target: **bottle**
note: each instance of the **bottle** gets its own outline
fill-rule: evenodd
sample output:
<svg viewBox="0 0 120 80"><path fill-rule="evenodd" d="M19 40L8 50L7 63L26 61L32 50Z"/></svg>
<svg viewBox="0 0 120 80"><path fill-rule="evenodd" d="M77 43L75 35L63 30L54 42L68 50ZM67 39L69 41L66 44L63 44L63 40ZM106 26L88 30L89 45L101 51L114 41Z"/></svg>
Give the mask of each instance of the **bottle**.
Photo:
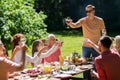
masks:
<svg viewBox="0 0 120 80"><path fill-rule="evenodd" d="M62 55L60 55L59 58L59 62L61 66L64 64L64 59Z"/></svg>

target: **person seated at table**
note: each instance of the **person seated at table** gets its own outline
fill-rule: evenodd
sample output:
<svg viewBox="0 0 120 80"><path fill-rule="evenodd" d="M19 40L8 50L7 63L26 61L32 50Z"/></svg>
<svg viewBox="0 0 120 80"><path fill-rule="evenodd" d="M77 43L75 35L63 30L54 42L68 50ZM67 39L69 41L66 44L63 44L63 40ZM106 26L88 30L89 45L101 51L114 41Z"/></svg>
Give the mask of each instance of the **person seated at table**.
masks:
<svg viewBox="0 0 120 80"><path fill-rule="evenodd" d="M35 40L32 45L32 54L34 54L34 58L37 54L38 58L37 60L33 62L34 64L34 66L36 66L40 64L41 64L42 60L42 58L48 57L49 56L59 49L61 46L61 42L59 42L59 41L54 43L53 45L48 51L44 52L44 49L45 51L47 47L42 44L44 43L40 40Z"/></svg>
<svg viewBox="0 0 120 80"><path fill-rule="evenodd" d="M96 50L99 50L100 56L96 57L95 60L95 64L97 71L96 73L95 71L91 72L95 75L96 75L96 77L100 80L120 80L120 75L119 77L120 71L119 72L120 68L120 55L115 52L114 52L111 50L110 49L112 42L111 38L108 36L104 36L102 37L101 37L98 43L98 46L95 46L94 43L92 43L89 39L88 43L89 41L92 45L92 46L96 47ZM117 46L117 43L116 44Z"/></svg>
<svg viewBox="0 0 120 80"><path fill-rule="evenodd" d="M5 49L4 45L0 43L0 80L8 80L8 77L11 75L8 73L11 73L15 71L20 71L24 69L25 59L26 58L22 58L24 59L20 62L23 62L19 64L15 63L8 59L4 56L5 52L6 49ZM26 48L23 47L22 50L22 57L26 57L25 56L25 54Z"/></svg>
<svg viewBox="0 0 120 80"><path fill-rule="evenodd" d="M28 48L27 47L25 44L26 39L24 35L20 33L15 34L12 38L12 55L11 60L17 63L20 63L23 58L22 57L22 48L24 47ZM26 52L25 51L25 53L26 53Z"/></svg>
<svg viewBox="0 0 120 80"><path fill-rule="evenodd" d="M60 45L59 47L59 42L56 42L52 48L48 51L47 52L42 54L42 53L45 49L46 48L41 45L43 44L41 40L35 40L37 41L33 42L33 45L36 45L32 47L36 50L37 50L38 54L36 56L32 57L27 54L25 55L26 61L27 62L35 63L35 67L38 63L40 64L41 63L40 59L46 57L44 56L49 56L49 54L51 54L58 49L59 49ZM21 63L19 62L23 59L21 53L22 55L21 51L22 53L22 47L24 47L28 48L27 47L25 44L25 42L26 40L24 35L20 33L16 34L13 36L13 42L12 40L13 44L13 49L14 47L13 52L13 54L11 58L14 62L19 63Z"/></svg>
<svg viewBox="0 0 120 80"><path fill-rule="evenodd" d="M54 52L54 53L47 57L43 59L45 61L50 63L53 62L59 61L59 57L61 54L61 49L59 47L59 49ZM54 34L49 34L47 40L47 50L48 50L53 46L56 41L56 38ZM62 44L61 43L61 45L62 45Z"/></svg>

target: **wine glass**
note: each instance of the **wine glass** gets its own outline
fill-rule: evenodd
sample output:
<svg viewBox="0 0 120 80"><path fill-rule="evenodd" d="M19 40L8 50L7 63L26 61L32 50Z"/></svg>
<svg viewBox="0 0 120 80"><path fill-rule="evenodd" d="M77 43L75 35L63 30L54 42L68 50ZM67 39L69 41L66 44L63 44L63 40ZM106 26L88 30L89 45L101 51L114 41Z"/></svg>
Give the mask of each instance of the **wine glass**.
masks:
<svg viewBox="0 0 120 80"><path fill-rule="evenodd" d="M71 22L72 22L72 19L69 17L68 16L65 20L67 25ZM69 28L71 27L67 26L68 30Z"/></svg>
<svg viewBox="0 0 120 80"><path fill-rule="evenodd" d="M24 37L19 40L21 41L23 46L24 46L26 42L26 38Z"/></svg>

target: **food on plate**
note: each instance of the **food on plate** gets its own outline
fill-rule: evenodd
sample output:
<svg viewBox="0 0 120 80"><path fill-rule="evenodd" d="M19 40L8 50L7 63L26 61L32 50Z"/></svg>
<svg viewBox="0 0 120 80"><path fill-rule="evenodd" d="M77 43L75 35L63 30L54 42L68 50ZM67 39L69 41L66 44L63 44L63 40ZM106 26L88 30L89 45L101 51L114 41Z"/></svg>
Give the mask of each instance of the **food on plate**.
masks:
<svg viewBox="0 0 120 80"><path fill-rule="evenodd" d="M40 71L36 69L29 69L25 72L31 77L37 77L40 73Z"/></svg>
<svg viewBox="0 0 120 80"><path fill-rule="evenodd" d="M65 70L63 71L69 70L69 67L67 66L61 66L61 70Z"/></svg>

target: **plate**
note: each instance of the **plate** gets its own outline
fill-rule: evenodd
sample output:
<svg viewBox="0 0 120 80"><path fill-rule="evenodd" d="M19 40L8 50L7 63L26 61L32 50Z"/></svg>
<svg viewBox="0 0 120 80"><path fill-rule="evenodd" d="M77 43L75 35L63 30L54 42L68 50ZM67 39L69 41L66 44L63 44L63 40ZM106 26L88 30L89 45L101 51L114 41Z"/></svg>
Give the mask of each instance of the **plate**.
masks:
<svg viewBox="0 0 120 80"><path fill-rule="evenodd" d="M31 77L37 77L40 73L40 71L36 69L30 69L26 70L26 73Z"/></svg>
<svg viewBox="0 0 120 80"><path fill-rule="evenodd" d="M38 77L39 73L29 73L27 74L31 77Z"/></svg>
<svg viewBox="0 0 120 80"><path fill-rule="evenodd" d="M62 71L63 74L76 74L76 71Z"/></svg>
<svg viewBox="0 0 120 80"><path fill-rule="evenodd" d="M72 75L68 74L58 74L53 77L60 78L65 78L72 77Z"/></svg>

